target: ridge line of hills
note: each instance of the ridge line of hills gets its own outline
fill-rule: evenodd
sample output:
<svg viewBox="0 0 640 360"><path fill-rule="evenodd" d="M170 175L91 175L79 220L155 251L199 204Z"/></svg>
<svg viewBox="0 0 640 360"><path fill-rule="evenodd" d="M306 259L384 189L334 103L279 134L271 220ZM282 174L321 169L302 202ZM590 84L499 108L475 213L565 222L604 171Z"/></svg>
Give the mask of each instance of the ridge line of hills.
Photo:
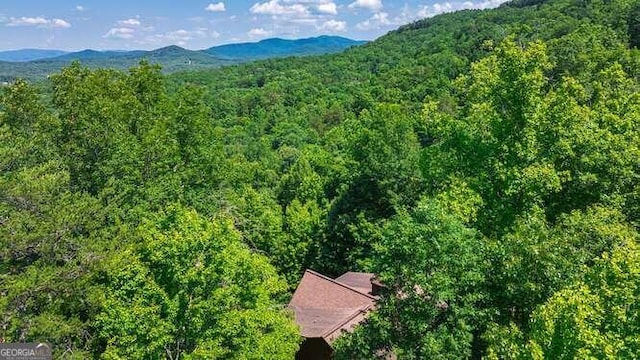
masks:
<svg viewBox="0 0 640 360"><path fill-rule="evenodd" d="M172 45L152 50L137 50L125 51L113 50L103 51L88 49L75 52L66 52L59 50L26 49L0 52L0 81L10 81L19 77L31 79L38 79L58 70L73 61L78 60L85 65L93 68L104 67L123 69L136 65L140 60L145 59L161 64L165 72L173 72L181 70L211 68L257 60L280 57L316 55L339 52L353 46L363 45L366 41L354 40L338 36L323 35L316 37L290 40L279 38L266 39L256 42L235 43L216 46L201 50L189 50L176 45Z"/></svg>

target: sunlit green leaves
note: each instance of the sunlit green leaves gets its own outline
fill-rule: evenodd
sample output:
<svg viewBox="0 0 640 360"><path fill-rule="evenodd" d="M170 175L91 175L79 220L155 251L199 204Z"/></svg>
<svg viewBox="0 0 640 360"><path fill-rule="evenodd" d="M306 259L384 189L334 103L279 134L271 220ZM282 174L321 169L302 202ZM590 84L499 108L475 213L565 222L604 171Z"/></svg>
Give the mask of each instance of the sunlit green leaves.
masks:
<svg viewBox="0 0 640 360"><path fill-rule="evenodd" d="M533 313L528 334L524 337L516 328L492 329L495 333L488 336L490 340L489 358L550 359L572 359L576 358L603 359L632 358L640 352L640 343L638 318L640 293L640 260L637 245L632 241L603 254L582 279L564 289L557 292ZM507 336L501 338L496 335L502 332Z"/></svg>
<svg viewBox="0 0 640 360"><path fill-rule="evenodd" d="M106 266L106 291L104 310L98 315L96 324L101 338L107 345L106 354L128 357L152 358L161 352L172 358L193 356L199 358L214 356L243 359L257 359L265 356L282 359L292 357L297 349L298 340L297 329L288 314L274 303L275 299L286 287L266 258L250 252L229 220L224 218L205 220L193 211L175 208L146 221L137 231L141 239L133 248L138 251L125 251Z"/></svg>

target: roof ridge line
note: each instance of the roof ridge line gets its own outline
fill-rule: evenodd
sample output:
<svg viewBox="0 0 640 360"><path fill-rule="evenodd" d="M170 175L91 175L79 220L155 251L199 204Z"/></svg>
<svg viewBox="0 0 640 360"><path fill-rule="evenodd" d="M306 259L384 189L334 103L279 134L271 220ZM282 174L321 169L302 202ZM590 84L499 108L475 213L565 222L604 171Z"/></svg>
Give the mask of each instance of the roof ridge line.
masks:
<svg viewBox="0 0 640 360"><path fill-rule="evenodd" d="M311 273L311 274L322 278L336 284L362 295L367 297L373 300L378 300L378 298L374 296L367 293L364 293L359 290L355 288L340 282L336 280L324 275L310 269L306 269L305 272L307 272Z"/></svg>
<svg viewBox="0 0 640 360"><path fill-rule="evenodd" d="M375 302L374 304L370 304L361 306L355 310L355 311L342 321L322 334L322 338L329 335L337 330L341 328L347 323L360 314L365 313L371 308L375 307Z"/></svg>

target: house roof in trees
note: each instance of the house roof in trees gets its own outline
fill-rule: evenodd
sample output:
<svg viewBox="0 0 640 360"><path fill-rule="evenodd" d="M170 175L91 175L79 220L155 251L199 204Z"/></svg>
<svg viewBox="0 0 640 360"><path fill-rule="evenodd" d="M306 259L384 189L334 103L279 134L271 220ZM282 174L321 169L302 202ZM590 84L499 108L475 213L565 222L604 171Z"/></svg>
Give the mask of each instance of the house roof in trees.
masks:
<svg viewBox="0 0 640 360"><path fill-rule="evenodd" d="M372 274L360 273L346 273L337 279L333 279L308 269L304 275L294 294L289 306L295 312L296 320L301 329L301 335L306 338L323 338L329 345L344 331L352 331L355 326L364 320L368 312L374 308L377 297L371 294L372 287L371 282ZM365 277L369 282L368 288L364 281Z"/></svg>

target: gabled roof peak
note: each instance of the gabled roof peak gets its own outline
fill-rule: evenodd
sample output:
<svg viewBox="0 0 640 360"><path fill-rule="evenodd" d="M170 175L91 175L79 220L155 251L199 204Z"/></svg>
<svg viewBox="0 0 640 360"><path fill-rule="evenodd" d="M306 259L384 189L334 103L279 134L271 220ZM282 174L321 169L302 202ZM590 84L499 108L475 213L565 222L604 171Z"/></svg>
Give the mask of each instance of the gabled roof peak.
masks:
<svg viewBox="0 0 640 360"><path fill-rule="evenodd" d="M340 280L346 275L351 274L355 274L370 275L369 280L373 274L368 273L364 273L348 272L335 279L329 277L312 270L308 269L305 272L335 284L356 292L362 295L364 295L372 299L376 300L378 298L368 292L363 290L362 288L358 288L348 281L345 282Z"/></svg>
<svg viewBox="0 0 640 360"><path fill-rule="evenodd" d="M296 321L300 327L302 336L308 338L322 338L330 344L342 331L350 331L359 323L363 321L367 313L375 307L376 297L367 292L365 288L354 287L311 270L306 270L289 304L289 308L295 311ZM348 273L352 277L356 274L355 279L371 279L372 274L360 273Z"/></svg>

